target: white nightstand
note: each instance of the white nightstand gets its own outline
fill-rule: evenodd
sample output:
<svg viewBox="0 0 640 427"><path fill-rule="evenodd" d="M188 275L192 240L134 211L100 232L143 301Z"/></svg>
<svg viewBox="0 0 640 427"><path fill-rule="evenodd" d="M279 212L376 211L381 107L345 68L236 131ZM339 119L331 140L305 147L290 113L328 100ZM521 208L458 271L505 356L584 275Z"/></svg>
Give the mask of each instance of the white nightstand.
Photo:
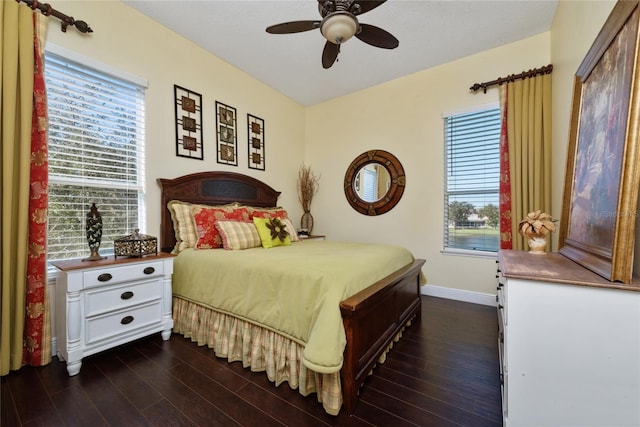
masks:
<svg viewBox="0 0 640 427"><path fill-rule="evenodd" d="M162 338L168 341L173 325L171 310L172 298L171 279L173 271L173 255L161 253L157 255L140 258L117 258L111 256L99 261L66 260L52 263L58 269L56 279L56 338L59 359L67 361L67 370L70 376L76 375L80 372L82 357L87 356L157 332L162 332Z"/></svg>

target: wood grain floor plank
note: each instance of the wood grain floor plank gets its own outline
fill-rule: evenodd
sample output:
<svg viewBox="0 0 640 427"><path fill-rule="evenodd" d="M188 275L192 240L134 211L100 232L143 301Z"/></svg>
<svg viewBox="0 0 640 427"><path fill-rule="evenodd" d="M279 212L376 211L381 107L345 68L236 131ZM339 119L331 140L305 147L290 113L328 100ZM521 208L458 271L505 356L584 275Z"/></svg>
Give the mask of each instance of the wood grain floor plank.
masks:
<svg viewBox="0 0 640 427"><path fill-rule="evenodd" d="M70 387L63 390L57 391L50 395L57 409L58 414L63 421L65 426L72 427L79 427L88 426L95 427L108 426L109 424L81 387Z"/></svg>
<svg viewBox="0 0 640 427"><path fill-rule="evenodd" d="M131 370L138 375L153 387L160 393L178 410L190 421L200 426L211 425L240 425L215 406L211 404L179 379L150 360L151 361L140 361L131 365Z"/></svg>
<svg viewBox="0 0 640 427"><path fill-rule="evenodd" d="M10 389L8 376L4 376L0 378L0 425L6 427L16 427L21 425L18 413L13 401L13 397Z"/></svg>
<svg viewBox="0 0 640 427"><path fill-rule="evenodd" d="M331 426L320 419L313 416L271 393L266 393L259 387L251 382L238 391L238 396L250 403L257 408L268 413L283 425L310 426ZM284 383L282 386L287 387Z"/></svg>
<svg viewBox="0 0 640 427"><path fill-rule="evenodd" d="M196 424L186 417L178 409L165 399L163 399L142 411L150 426L175 427L196 427Z"/></svg>
<svg viewBox="0 0 640 427"><path fill-rule="evenodd" d="M25 423L33 421L42 416L54 416L56 410L44 386L40 380L37 373L37 369L32 369L24 370L16 371L9 384L9 389L12 397L13 403L21 423Z"/></svg>
<svg viewBox="0 0 640 427"><path fill-rule="evenodd" d="M189 386L193 391L240 424L244 426L281 426L283 425L248 402L241 399L232 391L220 385L211 378L206 376L191 366L184 364L171 368L171 374Z"/></svg>
<svg viewBox="0 0 640 427"><path fill-rule="evenodd" d="M244 376L244 369L239 374L228 368L229 362L225 359L217 358L212 350L205 347L201 347L177 334L171 336L169 349L172 353L189 365L211 378L223 386L233 391L237 390L249 383Z"/></svg>
<svg viewBox="0 0 640 427"><path fill-rule="evenodd" d="M96 366L93 358L85 360L81 369L82 374L80 383L89 399L107 421L108 425L146 426L146 420L135 407L101 371Z"/></svg>

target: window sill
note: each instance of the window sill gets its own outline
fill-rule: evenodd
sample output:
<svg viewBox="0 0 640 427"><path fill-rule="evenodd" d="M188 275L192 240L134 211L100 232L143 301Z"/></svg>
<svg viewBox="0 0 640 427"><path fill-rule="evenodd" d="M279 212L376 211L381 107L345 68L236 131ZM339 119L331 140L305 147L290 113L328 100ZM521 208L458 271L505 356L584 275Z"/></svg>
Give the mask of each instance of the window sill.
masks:
<svg viewBox="0 0 640 427"><path fill-rule="evenodd" d="M484 251L470 250L451 248L445 248L440 252L444 255L469 257L476 258L497 259L498 254L495 252Z"/></svg>

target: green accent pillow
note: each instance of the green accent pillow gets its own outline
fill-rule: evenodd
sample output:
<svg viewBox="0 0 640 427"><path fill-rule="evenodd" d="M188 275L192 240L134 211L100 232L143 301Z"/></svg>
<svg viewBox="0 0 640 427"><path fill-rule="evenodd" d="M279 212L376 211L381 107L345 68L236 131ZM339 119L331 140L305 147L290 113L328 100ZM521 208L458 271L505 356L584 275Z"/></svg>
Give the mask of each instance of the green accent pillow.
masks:
<svg viewBox="0 0 640 427"><path fill-rule="evenodd" d="M269 248L273 247L290 245L291 241L288 233L284 225L279 218L258 218L254 217L253 220L264 248Z"/></svg>

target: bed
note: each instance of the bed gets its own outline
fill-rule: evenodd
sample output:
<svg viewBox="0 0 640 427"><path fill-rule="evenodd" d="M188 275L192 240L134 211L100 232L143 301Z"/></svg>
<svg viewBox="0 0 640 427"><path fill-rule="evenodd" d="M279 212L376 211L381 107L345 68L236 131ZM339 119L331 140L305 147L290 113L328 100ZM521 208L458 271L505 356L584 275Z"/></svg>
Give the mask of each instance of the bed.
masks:
<svg viewBox="0 0 640 427"><path fill-rule="evenodd" d="M419 318L421 309L420 286L424 282L422 267L425 261L399 252L397 256L386 253L385 245L364 245L318 241L305 241L272 250L257 248L240 251L187 249L179 253L174 263L173 300L174 331L214 350L217 356L242 361L244 366L255 371L266 371L269 379L277 385L285 381L304 395L315 393L327 413L335 415L342 409L351 414L357 405L358 391L377 363L383 362L386 354L414 319ZM257 179L237 173L215 171L191 174L173 179L157 179L162 190L160 248L165 252L171 252L176 246L175 220L167 207L173 201L197 205L216 206L234 204L266 209L276 207L279 192ZM391 271L363 272L362 278L347 272L336 275L324 274L326 262L340 264L340 260L326 261L327 253L340 251L372 254L386 261L372 264L388 264ZM279 298L310 302L296 305L312 319L303 318L297 311L289 324L280 324L285 317L277 299L272 296L279 293ZM263 264L296 266L280 272L256 272L264 254L270 257L292 256L284 261L277 258L270 259ZM290 286L284 290L275 287L284 280L275 274L293 275L301 283L314 282L313 286ZM262 301L271 313L257 316L245 300ZM324 295L316 294L318 288L330 288L343 280L347 289ZM242 298L226 293L230 291L221 284L223 277L233 282L228 288L236 288ZM197 269L210 280L215 277L217 287L203 282L194 275ZM280 352L277 358L262 354L269 347L278 347ZM324 347L339 351L339 360L329 351L321 352ZM252 270L239 272L244 264L251 265ZM213 259L220 263L218 268L212 265ZM225 273L221 271L222 265L230 269ZM304 259L314 261L302 266ZM328 343L316 339L321 335Z"/></svg>

